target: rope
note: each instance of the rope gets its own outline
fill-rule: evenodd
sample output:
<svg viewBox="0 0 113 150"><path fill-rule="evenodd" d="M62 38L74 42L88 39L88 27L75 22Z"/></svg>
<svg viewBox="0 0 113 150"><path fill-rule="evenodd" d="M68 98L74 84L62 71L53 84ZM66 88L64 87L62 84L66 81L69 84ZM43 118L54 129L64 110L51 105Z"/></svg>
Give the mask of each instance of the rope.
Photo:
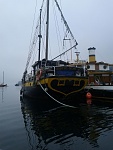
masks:
<svg viewBox="0 0 113 150"><path fill-rule="evenodd" d="M56 102L66 107L75 108L77 107L69 105L68 105L61 102L60 102L53 97L47 92L45 90L42 85L41 85L39 81L38 82L43 91L52 99Z"/></svg>

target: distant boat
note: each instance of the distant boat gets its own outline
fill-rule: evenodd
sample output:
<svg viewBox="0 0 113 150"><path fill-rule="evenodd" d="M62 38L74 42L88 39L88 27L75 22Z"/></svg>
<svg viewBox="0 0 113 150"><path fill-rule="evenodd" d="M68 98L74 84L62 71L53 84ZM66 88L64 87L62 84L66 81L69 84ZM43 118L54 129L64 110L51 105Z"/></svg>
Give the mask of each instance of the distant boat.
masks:
<svg viewBox="0 0 113 150"><path fill-rule="evenodd" d="M3 74L3 83L0 84L0 87L4 87L8 85L6 84L4 84L4 71Z"/></svg>
<svg viewBox="0 0 113 150"><path fill-rule="evenodd" d="M6 84L0 84L0 87L4 87L8 85Z"/></svg>
<svg viewBox="0 0 113 150"><path fill-rule="evenodd" d="M19 86L18 82L16 85L15 83L15 86Z"/></svg>
<svg viewBox="0 0 113 150"><path fill-rule="evenodd" d="M35 36L38 36L33 38L33 44L31 47L30 53L29 53L27 62L25 70L23 74L22 81L22 88L20 92L20 94L31 98L37 98L38 101L40 97L41 98L51 98L54 100L58 99L61 103L64 99L66 100L70 99L76 102L76 98L80 96L80 92L83 90L87 83L88 78L87 77L86 68L85 70L84 66L80 67L76 65L73 65L67 61L61 59L61 56L65 57L64 56L67 52L73 50L71 49L76 48L77 44L78 44L74 38L74 37L65 19L57 1L58 0L55 0L56 5L60 13L63 22L66 28L66 35L64 36L64 40L67 40L67 34L70 34L69 42L74 39L74 46L73 46L57 56L52 59L48 59L48 44L49 36L48 38L49 30L49 0L47 0L47 14L45 23L46 27L46 37L42 36L41 31L41 21L42 7L40 10L40 21L39 25L37 25L35 33L36 33ZM38 60L35 61L34 64L32 62L32 68L30 73L28 73L28 68L32 52L34 52L33 47L34 49L34 42L36 45L36 43L35 39L39 39ZM44 58L40 60L41 55L39 54L44 50L41 50L42 46L41 45L42 38L44 39L45 37L45 51ZM60 60L54 60L58 58L60 56ZM56 51L54 46L54 53ZM51 37L54 38L54 37L55 36Z"/></svg>
<svg viewBox="0 0 113 150"><path fill-rule="evenodd" d="M19 81L14 85L17 86L21 86L22 85L21 81Z"/></svg>

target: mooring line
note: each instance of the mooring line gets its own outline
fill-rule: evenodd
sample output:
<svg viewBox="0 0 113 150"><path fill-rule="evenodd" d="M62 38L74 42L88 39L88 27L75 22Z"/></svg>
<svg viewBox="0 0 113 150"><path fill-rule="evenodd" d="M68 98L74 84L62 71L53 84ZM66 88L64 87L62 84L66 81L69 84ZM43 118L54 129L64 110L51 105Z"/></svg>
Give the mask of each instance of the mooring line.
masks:
<svg viewBox="0 0 113 150"><path fill-rule="evenodd" d="M38 82L43 91L52 99L56 102L66 107L75 108L77 107L69 105L68 105L61 102L57 100L53 97L46 91L45 90L42 85L41 85L39 81Z"/></svg>

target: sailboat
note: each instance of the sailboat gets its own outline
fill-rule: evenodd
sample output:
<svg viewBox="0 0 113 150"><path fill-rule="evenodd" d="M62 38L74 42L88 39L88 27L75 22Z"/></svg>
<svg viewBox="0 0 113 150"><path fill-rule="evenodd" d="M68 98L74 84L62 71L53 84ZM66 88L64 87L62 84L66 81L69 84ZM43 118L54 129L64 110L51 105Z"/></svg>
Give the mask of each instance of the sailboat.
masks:
<svg viewBox="0 0 113 150"><path fill-rule="evenodd" d="M8 85L6 84L4 84L4 71L3 74L3 83L0 84L0 87L4 87Z"/></svg>
<svg viewBox="0 0 113 150"><path fill-rule="evenodd" d="M20 91L20 95L24 97L25 96L29 97L30 98L36 98L37 100L41 99L45 100L46 98L48 99L52 99L56 101L61 103L65 101L71 99L71 100L76 102L77 97L81 96L81 93L86 85L88 80L87 73L87 71L84 65L80 66L78 66L73 62L66 60L60 58L69 52L72 57L72 50L75 50L78 44L73 35L70 29L66 20L65 19L61 9L57 1L58 0L54 0L54 3L60 13L61 21L64 25L66 29L66 35L63 40L63 42L65 41L69 41L70 43L70 38L66 39L67 35L69 34L74 43L71 47L62 52L58 55L57 56L50 59L49 50L50 50L49 43L49 37L50 39L49 32L50 34L49 21L50 17L49 16L50 12L49 10L50 0L46 0L46 9L47 11L45 19L46 28L45 33L47 34L42 35L42 22L44 22L42 18L42 12L44 4L43 3L40 10L39 21L36 27L33 39L29 52L27 62L24 73L23 72L22 83L22 87ZM38 59L32 64L31 68L32 68L30 72L28 74L28 70L32 55L33 54L35 45L38 40ZM43 58L41 60L41 52L44 51L41 45L43 43L42 39L46 38L45 43L45 54ZM56 45L54 45L54 53L55 53L59 50L56 50ZM52 37L54 40L54 35ZM56 44L57 43L53 41L53 43L55 43ZM50 27L53 28L53 25Z"/></svg>

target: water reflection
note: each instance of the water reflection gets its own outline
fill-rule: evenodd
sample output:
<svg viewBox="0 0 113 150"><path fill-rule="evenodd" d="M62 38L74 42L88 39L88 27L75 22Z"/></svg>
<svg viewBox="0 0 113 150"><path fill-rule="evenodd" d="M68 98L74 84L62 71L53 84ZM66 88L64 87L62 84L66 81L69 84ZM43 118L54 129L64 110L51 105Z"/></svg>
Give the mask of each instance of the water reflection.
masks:
<svg viewBox="0 0 113 150"><path fill-rule="evenodd" d="M88 147L85 149L98 148L100 147L99 142L98 143L100 136L104 134L103 133L113 129L113 108L110 104L110 106L95 104L92 101L93 105L83 104L79 104L75 109L63 107L59 107L45 111L40 110L40 105L39 107L35 100L32 102L26 99L25 99L21 101L21 108L27 133L30 149L47 150L47 149L51 150L55 149L56 150L62 149L67 150L72 149L70 150L80 149L84 149L84 145Z"/></svg>
<svg viewBox="0 0 113 150"><path fill-rule="evenodd" d="M4 97L4 87L0 87L1 99L3 103Z"/></svg>

